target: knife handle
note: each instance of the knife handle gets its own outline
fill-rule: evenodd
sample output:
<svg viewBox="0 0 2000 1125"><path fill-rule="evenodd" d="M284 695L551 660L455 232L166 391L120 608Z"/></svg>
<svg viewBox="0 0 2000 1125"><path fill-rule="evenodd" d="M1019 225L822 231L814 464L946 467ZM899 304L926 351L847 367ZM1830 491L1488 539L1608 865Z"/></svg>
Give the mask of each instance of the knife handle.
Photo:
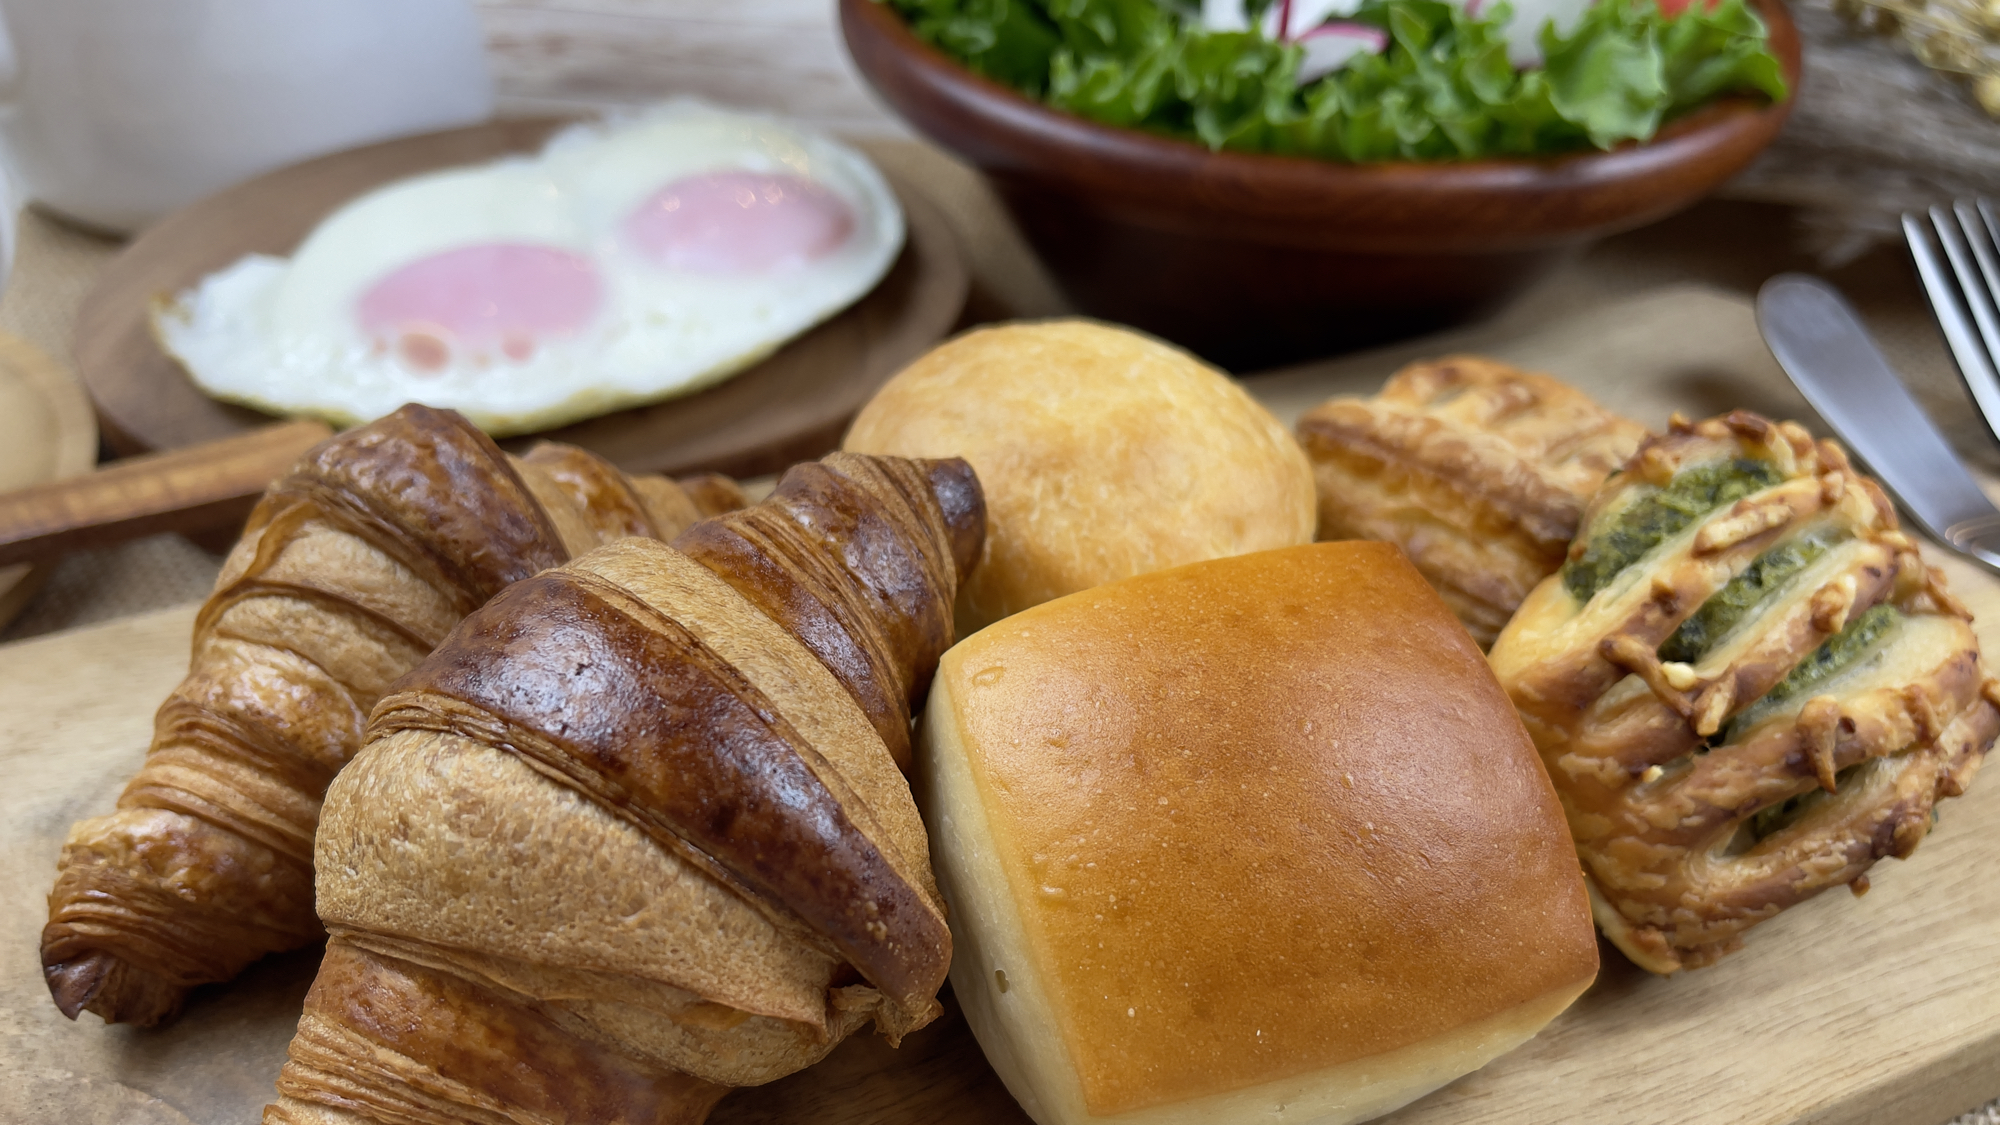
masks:
<svg viewBox="0 0 2000 1125"><path fill-rule="evenodd" d="M323 421L301 420L266 427L235 437L172 451L118 460L92 472L0 495L0 566L45 559L73 550L102 546L163 531L200 532L242 522L270 482L333 432Z"/></svg>

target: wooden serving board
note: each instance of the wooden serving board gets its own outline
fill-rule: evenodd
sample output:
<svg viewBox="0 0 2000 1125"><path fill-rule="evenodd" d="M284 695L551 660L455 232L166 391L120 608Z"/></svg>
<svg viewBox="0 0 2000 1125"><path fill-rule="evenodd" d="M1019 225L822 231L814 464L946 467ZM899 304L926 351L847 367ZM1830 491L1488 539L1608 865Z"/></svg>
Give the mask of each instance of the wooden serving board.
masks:
<svg viewBox="0 0 2000 1125"><path fill-rule="evenodd" d="M1642 973L1607 948L1598 984L1532 1042L1385 1120L1401 1125L1683 1125L1691 1121L1771 1125L1934 1125L2000 1094L2000 810L2000 776L1943 805L1941 824L1911 860L1879 865L1865 899L1833 891L1753 930L1744 951L1711 968L1662 979ZM0 928L0 1120L33 1125L248 1123L267 1099L317 957L313 950L267 960L232 985L202 990L178 1024L152 1032L65 1021L47 1000L34 951L60 841L71 820L105 811L142 756L154 707L183 672L193 609L189 607L0 649ZM1612 307L1583 320L1511 330L1493 329L1253 380L1250 387L1286 416L1332 393L1372 390L1398 363L1415 355L1474 349L1556 372L1651 424L1674 408L1706 414L1737 405L1813 421L1761 347L1746 301L1682 288ZM732 1093L710 1119L717 1125L902 1125L946 1121L968 1125L1022 1125L1027 1120L994 1077L954 1008L894 1051L872 1036L856 1036L819 1066L766 1087ZM1943 558L1955 589L1976 609L1986 651L2000 654L2000 580Z"/></svg>
<svg viewBox="0 0 2000 1125"><path fill-rule="evenodd" d="M123 456L175 448L235 436L274 421L271 415L209 398L157 344L150 325L151 306L250 253L288 255L327 213L381 184L425 172L536 150L568 117L502 121L366 146L282 168L197 202L149 228L106 267L77 314L72 352L109 444ZM749 477L832 449L848 420L879 384L952 330L965 301L970 276L948 222L917 188L889 173L907 220L906 247L882 282L860 300L747 370L707 390L534 435L591 448L631 472L679 473L705 469Z"/></svg>

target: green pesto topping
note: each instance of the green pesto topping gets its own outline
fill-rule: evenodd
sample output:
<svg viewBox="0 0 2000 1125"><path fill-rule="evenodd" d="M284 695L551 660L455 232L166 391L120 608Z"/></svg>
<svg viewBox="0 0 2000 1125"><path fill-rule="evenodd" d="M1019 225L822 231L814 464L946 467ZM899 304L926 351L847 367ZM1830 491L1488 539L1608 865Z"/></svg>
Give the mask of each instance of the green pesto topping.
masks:
<svg viewBox="0 0 2000 1125"><path fill-rule="evenodd" d="M1844 533L1831 529L1780 543L1756 558L1747 568L1709 598L1658 650L1662 661L1697 662L1719 643L1751 609L1778 591L1845 537Z"/></svg>
<svg viewBox="0 0 2000 1125"><path fill-rule="evenodd" d="M1779 483L1784 475L1771 463L1746 457L1692 466L1675 475L1665 487L1649 491L1586 530L1590 537L1581 556L1565 562L1562 571L1565 587L1581 602L1586 602L1626 568L1709 512Z"/></svg>
<svg viewBox="0 0 2000 1125"><path fill-rule="evenodd" d="M1853 667L1872 652L1903 619L1902 611L1886 603L1876 605L1852 621L1840 633L1828 638L1769 692L1730 722L1723 733L1723 741L1730 741L1788 703L1810 693L1837 675Z"/></svg>

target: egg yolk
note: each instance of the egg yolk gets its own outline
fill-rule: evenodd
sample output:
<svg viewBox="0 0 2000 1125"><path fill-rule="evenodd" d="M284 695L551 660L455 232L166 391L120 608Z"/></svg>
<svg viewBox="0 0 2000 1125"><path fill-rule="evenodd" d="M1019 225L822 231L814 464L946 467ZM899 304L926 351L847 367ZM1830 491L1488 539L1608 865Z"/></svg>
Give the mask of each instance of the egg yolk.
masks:
<svg viewBox="0 0 2000 1125"><path fill-rule="evenodd" d="M831 253L850 237L856 222L851 208L837 194L806 178L735 170L704 174L675 181L656 192L630 214L622 226L627 241L645 257L664 266L692 272L733 275L771 272L794 268Z"/></svg>
<svg viewBox="0 0 2000 1125"><path fill-rule="evenodd" d="M455 248L410 262L379 280L361 296L356 307L362 330L416 372L438 373L460 358L489 363L495 354L520 362L532 356L543 339L575 333L594 317L604 300L604 285L590 258L556 246L502 243Z"/></svg>

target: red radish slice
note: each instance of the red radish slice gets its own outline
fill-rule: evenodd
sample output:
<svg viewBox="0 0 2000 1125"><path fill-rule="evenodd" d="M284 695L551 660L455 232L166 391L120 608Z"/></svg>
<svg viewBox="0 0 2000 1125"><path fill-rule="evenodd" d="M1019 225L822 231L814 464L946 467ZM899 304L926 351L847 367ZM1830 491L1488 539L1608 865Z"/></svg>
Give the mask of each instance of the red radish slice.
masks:
<svg viewBox="0 0 2000 1125"><path fill-rule="evenodd" d="M572 334L586 325L603 305L603 284L591 259L563 248L529 244L489 244L457 248L416 260L381 278L360 297L355 310L363 332L394 352L412 371L440 372L460 357L490 361L495 353L517 361L530 357L543 338Z"/></svg>
<svg viewBox="0 0 2000 1125"><path fill-rule="evenodd" d="M1357 22L1339 21L1319 25L1298 39L1305 52L1297 80L1302 84L1311 82L1343 67L1355 57L1364 54L1379 54L1386 50L1389 38L1384 31L1372 25Z"/></svg>
<svg viewBox="0 0 2000 1125"><path fill-rule="evenodd" d="M839 248L853 233L856 218L847 203L828 189L804 177L726 170L687 178L665 186L634 210L622 226L625 237L644 257L669 268L707 274L736 275L767 273L798 268Z"/></svg>
<svg viewBox="0 0 2000 1125"><path fill-rule="evenodd" d="M1282 4L1266 10L1260 25L1265 37L1284 42L1291 42L1301 40L1329 18L1347 14L1358 5L1358 0L1286 0Z"/></svg>

